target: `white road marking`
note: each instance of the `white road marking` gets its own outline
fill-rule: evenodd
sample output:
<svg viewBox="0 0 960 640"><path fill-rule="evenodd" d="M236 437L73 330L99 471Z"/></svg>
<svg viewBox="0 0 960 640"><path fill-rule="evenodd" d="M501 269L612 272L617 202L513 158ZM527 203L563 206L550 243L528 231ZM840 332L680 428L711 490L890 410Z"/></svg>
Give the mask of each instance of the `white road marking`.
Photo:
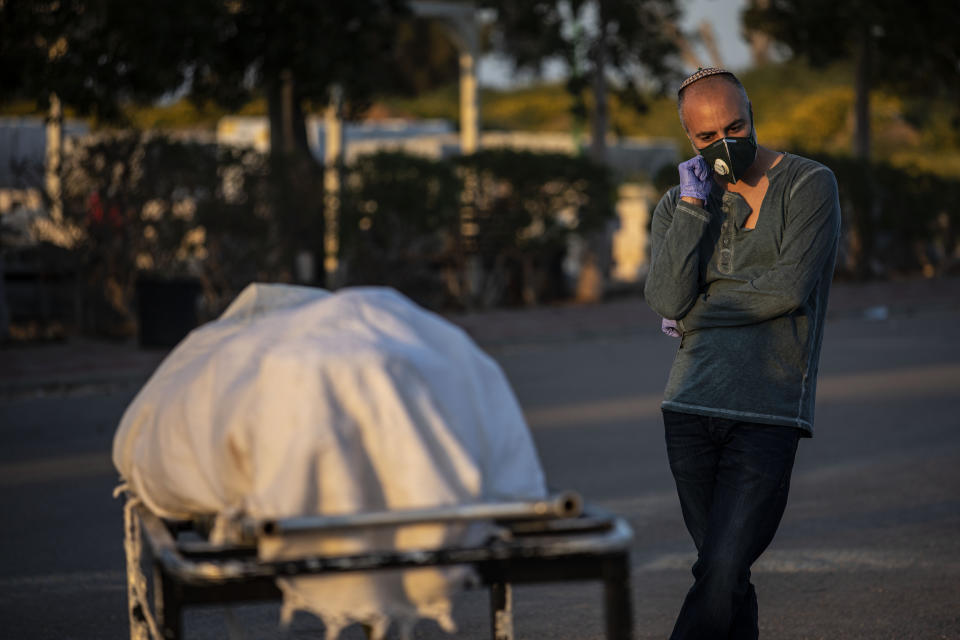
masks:
<svg viewBox="0 0 960 640"><path fill-rule="evenodd" d="M89 453L33 459L20 462L0 463L0 487L18 486L27 484L108 475L117 475L108 452L93 452Z"/></svg>
<svg viewBox="0 0 960 640"><path fill-rule="evenodd" d="M770 550L764 553L751 570L756 573L808 573L842 571L875 570L899 570L915 567L928 567L929 563L923 562L916 557L901 551L854 549L808 549ZM689 571L696 559L696 553L667 553L656 557L635 567L635 571L644 572L671 570Z"/></svg>
<svg viewBox="0 0 960 640"><path fill-rule="evenodd" d="M45 590L70 591L103 591L126 590L126 574L121 571L90 571L66 573L22 576L0 578L0 592L31 591L40 589Z"/></svg>

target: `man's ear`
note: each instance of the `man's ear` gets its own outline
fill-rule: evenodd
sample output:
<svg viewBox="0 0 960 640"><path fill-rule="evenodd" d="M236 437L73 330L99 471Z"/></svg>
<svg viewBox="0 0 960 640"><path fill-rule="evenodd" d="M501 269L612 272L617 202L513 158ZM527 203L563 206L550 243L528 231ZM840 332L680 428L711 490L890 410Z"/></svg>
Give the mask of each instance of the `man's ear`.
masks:
<svg viewBox="0 0 960 640"><path fill-rule="evenodd" d="M752 109L752 103L748 100L748 108L750 119L751 129L751 133L753 136L755 144L757 140L756 128L754 122L754 117Z"/></svg>

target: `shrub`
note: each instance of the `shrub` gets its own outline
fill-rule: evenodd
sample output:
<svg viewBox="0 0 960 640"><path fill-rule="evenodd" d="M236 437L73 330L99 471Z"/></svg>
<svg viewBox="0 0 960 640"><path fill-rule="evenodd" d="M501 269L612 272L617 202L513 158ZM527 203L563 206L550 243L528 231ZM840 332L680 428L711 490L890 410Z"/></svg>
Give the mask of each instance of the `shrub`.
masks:
<svg viewBox="0 0 960 640"><path fill-rule="evenodd" d="M383 152L359 158L345 173L340 224L341 259L347 284L387 285L397 288L422 304L436 309L451 303L445 281L455 264L458 245L459 201L462 185L451 164L397 152Z"/></svg>
<svg viewBox="0 0 960 640"><path fill-rule="evenodd" d="M837 155L808 154L833 170L837 178L843 218L844 238L838 269L841 275L857 277L900 275L920 272L928 276L955 268L960 251L960 212L956 204L960 199L960 180L921 170L897 167L885 162L867 164L855 158Z"/></svg>
<svg viewBox="0 0 960 640"><path fill-rule="evenodd" d="M84 273L86 309L85 327L98 333L117 334L131 333L133 325L129 307L138 273L148 271L174 277L195 273L204 257L204 228L197 223L197 212L215 198L217 167L215 148L204 145L172 142L162 137L129 132L112 132L85 139L65 155L63 179L64 215L82 231L77 248Z"/></svg>
<svg viewBox="0 0 960 640"><path fill-rule="evenodd" d="M385 284L397 287L427 306L485 307L506 304L529 304L565 296L566 289L561 267L570 233L588 234L601 228L612 213L612 182L608 170L582 157L507 150L486 150L449 161L420 158L400 153L382 153L362 158L348 169L342 210L341 253L350 284Z"/></svg>
<svg viewBox="0 0 960 640"><path fill-rule="evenodd" d="M274 165L260 153L130 131L110 132L81 140L64 158L64 214L80 231L76 250L82 264L87 315L82 330L124 336L134 331L132 304L137 278L165 279L197 278L203 286L206 317L216 314L250 281L291 281L293 257L301 248L321 245L322 231L320 199L282 188L290 180L278 181L288 167ZM321 180L294 175L311 194Z"/></svg>
<svg viewBox="0 0 960 640"><path fill-rule="evenodd" d="M474 254L479 261L481 277L468 293L473 304L531 304L567 296L568 292L562 268L569 236L574 233L586 238L600 230L613 214L613 180L608 169L585 156L493 149L457 158L458 171L465 182L465 220L473 236L463 238L467 254ZM470 273L465 267L460 273Z"/></svg>

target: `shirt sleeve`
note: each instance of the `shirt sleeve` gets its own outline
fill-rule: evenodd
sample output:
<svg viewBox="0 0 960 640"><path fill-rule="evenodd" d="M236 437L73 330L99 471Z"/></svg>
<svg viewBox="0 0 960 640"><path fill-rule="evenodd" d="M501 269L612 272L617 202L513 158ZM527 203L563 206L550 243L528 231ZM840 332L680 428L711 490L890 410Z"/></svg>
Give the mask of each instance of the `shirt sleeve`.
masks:
<svg viewBox="0 0 960 640"><path fill-rule="evenodd" d="M675 188L663 196L655 210L651 224L651 259L644 289L644 296L649 306L663 318L674 320L684 316L694 303L699 292L700 254L701 241L710 220L710 214L704 209L679 200L679 189Z"/></svg>
<svg viewBox="0 0 960 640"><path fill-rule="evenodd" d="M737 326L758 323L791 313L803 305L822 277L826 264L834 264L839 239L841 218L836 179L827 167L818 167L803 176L793 188L788 198L785 228L779 256L773 267L760 276L747 282L719 280L710 284L677 324L684 332L713 327Z"/></svg>

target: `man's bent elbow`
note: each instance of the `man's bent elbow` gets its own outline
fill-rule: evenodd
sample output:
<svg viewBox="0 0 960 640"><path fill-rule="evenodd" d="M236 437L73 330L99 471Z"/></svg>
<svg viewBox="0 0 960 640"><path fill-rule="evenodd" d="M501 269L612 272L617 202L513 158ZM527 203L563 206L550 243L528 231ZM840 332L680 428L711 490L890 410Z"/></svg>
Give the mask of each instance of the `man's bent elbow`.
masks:
<svg viewBox="0 0 960 640"><path fill-rule="evenodd" d="M670 320L677 320L685 316L695 301L695 298L685 299L674 290L664 291L661 287L651 286L649 278L644 286L644 296L648 306L661 317Z"/></svg>

